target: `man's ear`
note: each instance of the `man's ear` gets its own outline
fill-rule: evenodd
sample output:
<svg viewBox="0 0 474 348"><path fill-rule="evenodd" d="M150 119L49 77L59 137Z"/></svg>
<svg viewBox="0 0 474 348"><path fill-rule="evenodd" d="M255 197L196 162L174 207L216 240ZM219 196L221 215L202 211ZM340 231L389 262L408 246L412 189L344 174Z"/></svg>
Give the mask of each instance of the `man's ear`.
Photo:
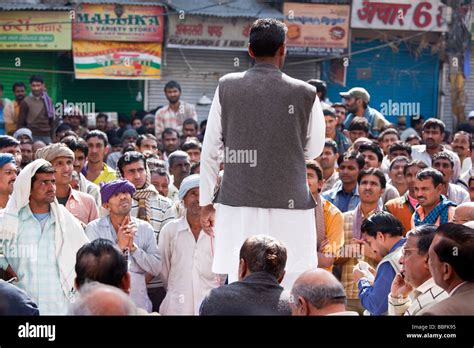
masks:
<svg viewBox="0 0 474 348"><path fill-rule="evenodd" d="M248 51L249 55L253 60L255 57L255 56L250 46L250 42L248 45Z"/></svg>
<svg viewBox="0 0 474 348"><path fill-rule="evenodd" d="M244 279L247 274L247 265L246 261L242 258L241 257L239 264L238 277L239 281L243 279Z"/></svg>
<svg viewBox="0 0 474 348"><path fill-rule="evenodd" d="M280 47L278 51L278 55L280 56L284 56L286 51L286 43L283 43Z"/></svg>
<svg viewBox="0 0 474 348"><path fill-rule="evenodd" d="M122 290L128 294L130 294L131 284L131 277L130 272L126 272L126 273L123 277L121 281L121 286Z"/></svg>
<svg viewBox="0 0 474 348"><path fill-rule="evenodd" d="M429 256L427 251L425 258L424 256L423 265L423 267L429 271Z"/></svg>
<svg viewBox="0 0 474 348"><path fill-rule="evenodd" d="M286 273L285 269L282 273L282 274L277 280L280 285Z"/></svg>
<svg viewBox="0 0 474 348"><path fill-rule="evenodd" d="M300 296L297 300L298 302L298 310L300 315L304 316L308 316L309 314L309 307L307 302L304 298Z"/></svg>
<svg viewBox="0 0 474 348"><path fill-rule="evenodd" d="M454 274L454 270L452 266L450 264L446 263L444 263L442 271L443 275L443 280L447 281L452 278Z"/></svg>

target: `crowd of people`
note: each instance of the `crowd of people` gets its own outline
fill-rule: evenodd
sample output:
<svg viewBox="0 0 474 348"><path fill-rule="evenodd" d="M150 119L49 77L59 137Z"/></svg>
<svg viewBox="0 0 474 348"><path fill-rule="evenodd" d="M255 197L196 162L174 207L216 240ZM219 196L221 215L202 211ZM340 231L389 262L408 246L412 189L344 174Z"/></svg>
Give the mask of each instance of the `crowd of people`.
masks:
<svg viewBox="0 0 474 348"><path fill-rule="evenodd" d="M181 100L180 83L170 80L163 89L169 103L152 113L137 113L130 119L121 116L116 127L103 112L96 116L95 127L89 127L79 107L65 110L62 118L56 117L41 75L30 78L31 95L22 81L12 85L15 101L2 100L0 111L4 122L0 144L0 315L279 315L474 315L474 194L473 147L474 114L454 132L448 132L444 123L435 117L413 116L407 129L405 117L392 124L370 102L370 92L358 86L340 94L342 102L332 103L326 98L326 82L313 79L303 83L279 72L284 60L284 25L274 20L259 20L252 26L249 52L258 64L243 75L228 75L220 80L207 122L198 123L194 106ZM231 150L256 151L255 161L244 166L228 156ZM287 98L296 103L297 114L288 119ZM261 43L276 34L271 46ZM259 109L262 104L268 109L265 118ZM251 103L244 103L253 95L260 96Z"/></svg>

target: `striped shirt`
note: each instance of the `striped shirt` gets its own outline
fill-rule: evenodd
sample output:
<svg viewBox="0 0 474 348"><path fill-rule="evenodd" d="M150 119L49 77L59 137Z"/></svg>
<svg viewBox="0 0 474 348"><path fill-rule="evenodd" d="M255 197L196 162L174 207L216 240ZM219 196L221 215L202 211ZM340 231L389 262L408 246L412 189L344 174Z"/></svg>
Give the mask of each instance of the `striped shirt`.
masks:
<svg viewBox="0 0 474 348"><path fill-rule="evenodd" d="M19 222L18 233L14 241L7 246L5 250L5 258L0 258L0 268L6 268L9 263L18 276L18 281L17 286L27 292L34 302L37 303L41 315L64 315L67 313L68 301L61 287L61 282L55 248L55 224L54 219L50 215L47 219L42 230L40 222L35 218L28 204L18 212Z"/></svg>
<svg viewBox="0 0 474 348"><path fill-rule="evenodd" d="M170 200L160 195L155 195L150 198L151 217L150 222L153 228L157 242L158 244L159 234L164 225L170 221L176 218L176 213L173 208ZM131 212L131 216L136 217L138 216L139 204L138 200L133 199L132 203Z"/></svg>
<svg viewBox="0 0 474 348"><path fill-rule="evenodd" d="M392 297L390 293L388 297L389 311L389 315L401 315L410 316L417 315L422 309L427 308L449 297L448 293L440 287L436 285L433 278L430 278L412 292L409 297L401 298Z"/></svg>

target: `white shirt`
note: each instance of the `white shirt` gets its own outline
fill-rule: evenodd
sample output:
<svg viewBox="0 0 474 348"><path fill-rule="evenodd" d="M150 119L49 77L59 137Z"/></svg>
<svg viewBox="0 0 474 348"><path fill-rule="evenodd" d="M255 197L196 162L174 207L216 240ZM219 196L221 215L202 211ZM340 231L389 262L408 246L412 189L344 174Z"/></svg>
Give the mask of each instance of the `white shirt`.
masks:
<svg viewBox="0 0 474 348"><path fill-rule="evenodd" d="M466 191L463 187L455 185L456 184L449 183L447 194L447 198L458 205L463 203L470 202L470 197L469 192Z"/></svg>
<svg viewBox="0 0 474 348"><path fill-rule="evenodd" d="M463 161L462 163L461 174L463 174L471 170L472 168L472 162L471 157L466 157Z"/></svg>
<svg viewBox="0 0 474 348"><path fill-rule="evenodd" d="M412 155L411 153L412 160L419 160L426 163L428 166L432 166L432 159L430 154L426 150L426 145L413 145L412 148ZM459 179L461 172L461 164L458 155L454 152L444 147L442 151L450 154L453 158L454 162L453 175L451 178L451 182L454 183Z"/></svg>
<svg viewBox="0 0 474 348"><path fill-rule="evenodd" d="M162 269L160 275L167 292L165 298L160 307L160 314L165 315L199 315L199 310L201 303L208 291L221 285L221 281L220 276L211 272L213 256L211 238L201 230L197 240L197 242L185 216L184 217L171 221L162 228L160 235L158 246L159 253L162 259Z"/></svg>

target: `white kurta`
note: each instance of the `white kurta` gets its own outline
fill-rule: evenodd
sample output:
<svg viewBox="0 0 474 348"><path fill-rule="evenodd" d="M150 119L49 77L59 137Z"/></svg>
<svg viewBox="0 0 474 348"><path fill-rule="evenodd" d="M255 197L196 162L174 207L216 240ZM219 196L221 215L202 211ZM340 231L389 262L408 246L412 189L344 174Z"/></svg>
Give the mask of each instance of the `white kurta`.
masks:
<svg viewBox="0 0 474 348"><path fill-rule="evenodd" d="M271 209L254 207L234 207L220 204L216 204L216 224L214 229L215 237L213 273L229 274L229 280L234 282L238 272L239 256L240 249L245 239L253 235L262 234L269 235L282 241L287 248L288 252L286 275L282 283L286 288L291 286L296 276L309 269L317 266L316 241L316 232L314 216L314 210L288 209ZM211 204L219 170L219 155L223 153L224 147L222 139L221 106L219 100L219 92L217 87L211 107L201 156L200 189L200 205L205 206ZM325 140L325 122L320 102L316 97L309 120L305 155L306 159L313 159L319 156L323 149ZM267 185L273 185L270 181Z"/></svg>
<svg viewBox="0 0 474 348"><path fill-rule="evenodd" d="M196 241L187 221L185 216L169 222L161 231L158 246L159 253L162 260L162 267L160 275L165 287L167 293L160 307L159 314L166 315L198 315L200 306L202 301L206 295L212 288L216 288L222 284L221 278L216 274L212 273L212 250L211 239L208 235L201 231Z"/></svg>

